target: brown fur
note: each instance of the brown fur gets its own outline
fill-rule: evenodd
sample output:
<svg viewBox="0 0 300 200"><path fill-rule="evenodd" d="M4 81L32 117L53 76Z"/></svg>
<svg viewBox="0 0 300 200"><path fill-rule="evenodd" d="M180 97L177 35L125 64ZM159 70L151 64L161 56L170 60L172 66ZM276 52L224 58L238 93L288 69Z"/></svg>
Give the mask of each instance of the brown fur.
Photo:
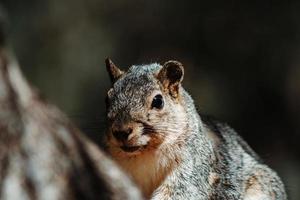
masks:
<svg viewBox="0 0 300 200"><path fill-rule="evenodd" d="M126 172L130 175L144 193L145 197L155 200L168 199L245 199L249 200L258 199L269 199L268 197L275 195L277 199L284 199L285 195L283 186L276 174L266 166L260 163L258 157L248 145L228 126L212 120L200 118L195 107L192 99L181 85L184 73L182 65L175 61L169 61L162 66L158 64L153 64L145 66L132 66L114 85L108 96L110 103L108 110L109 127L113 129L116 123L118 127L113 133L110 129L107 134L109 139L107 143L109 147L109 152ZM259 177L256 169L266 170L257 182L247 178L252 177ZM128 129L128 123L137 123L138 125ZM122 146L125 142L129 147ZM273 190L278 192L270 195ZM268 188L267 193L262 193ZM118 133L125 133L123 136ZM267 185L276 182L271 186ZM115 138L110 136L114 134Z"/></svg>

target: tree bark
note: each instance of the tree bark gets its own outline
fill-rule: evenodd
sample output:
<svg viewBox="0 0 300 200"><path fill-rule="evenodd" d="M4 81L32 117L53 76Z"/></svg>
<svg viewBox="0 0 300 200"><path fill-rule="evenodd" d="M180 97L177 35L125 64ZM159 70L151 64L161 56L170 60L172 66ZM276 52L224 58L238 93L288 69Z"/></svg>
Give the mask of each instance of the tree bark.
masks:
<svg viewBox="0 0 300 200"><path fill-rule="evenodd" d="M94 144L83 135L55 106L51 105L41 98L38 92L31 87L24 78L19 68L18 64L10 52L4 47L5 41L2 24L0 19L0 199L9 200L48 199L142 199L140 193L128 177Z"/></svg>

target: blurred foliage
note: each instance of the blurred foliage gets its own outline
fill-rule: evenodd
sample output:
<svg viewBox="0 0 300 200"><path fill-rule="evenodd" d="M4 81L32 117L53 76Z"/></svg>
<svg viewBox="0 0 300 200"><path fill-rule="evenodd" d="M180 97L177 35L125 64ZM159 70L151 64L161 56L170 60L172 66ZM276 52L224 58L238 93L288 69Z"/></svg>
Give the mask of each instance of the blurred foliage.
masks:
<svg viewBox="0 0 300 200"><path fill-rule="evenodd" d="M92 138L99 141L103 132L105 116L104 96L110 85L104 66L104 58L108 56L117 64L124 69L131 65L153 62L163 62L173 58L184 63L186 72L184 84L193 97L200 110L227 122L239 132L250 144L283 178L292 199L300 199L300 160L300 147L297 143L300 138L300 58L300 2L295 0L291 1L251 1L201 1L155 0L149 1L133 0L129 1L117 0L112 1L96 0L0 0L8 12L10 20L10 32L12 45L27 76L51 102L57 105L63 110Z"/></svg>

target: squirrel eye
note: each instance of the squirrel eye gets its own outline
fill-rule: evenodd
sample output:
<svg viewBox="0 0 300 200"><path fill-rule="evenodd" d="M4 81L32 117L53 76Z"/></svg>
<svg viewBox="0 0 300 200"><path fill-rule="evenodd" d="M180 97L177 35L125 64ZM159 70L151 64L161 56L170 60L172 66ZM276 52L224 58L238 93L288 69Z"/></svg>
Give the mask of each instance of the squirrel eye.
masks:
<svg viewBox="0 0 300 200"><path fill-rule="evenodd" d="M162 95L158 94L159 95L156 95L153 99L151 106L151 108L153 108L162 109L164 105L164 103Z"/></svg>

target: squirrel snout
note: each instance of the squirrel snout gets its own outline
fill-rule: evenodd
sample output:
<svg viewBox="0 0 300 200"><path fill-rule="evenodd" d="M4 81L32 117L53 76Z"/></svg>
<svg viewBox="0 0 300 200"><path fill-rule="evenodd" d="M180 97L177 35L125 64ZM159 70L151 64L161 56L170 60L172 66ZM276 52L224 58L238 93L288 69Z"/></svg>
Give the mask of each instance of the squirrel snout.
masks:
<svg viewBox="0 0 300 200"><path fill-rule="evenodd" d="M120 141L124 141L128 140L129 135L132 133L133 129L131 128L126 128L128 129L117 130L113 130L113 132L112 133L115 138Z"/></svg>

